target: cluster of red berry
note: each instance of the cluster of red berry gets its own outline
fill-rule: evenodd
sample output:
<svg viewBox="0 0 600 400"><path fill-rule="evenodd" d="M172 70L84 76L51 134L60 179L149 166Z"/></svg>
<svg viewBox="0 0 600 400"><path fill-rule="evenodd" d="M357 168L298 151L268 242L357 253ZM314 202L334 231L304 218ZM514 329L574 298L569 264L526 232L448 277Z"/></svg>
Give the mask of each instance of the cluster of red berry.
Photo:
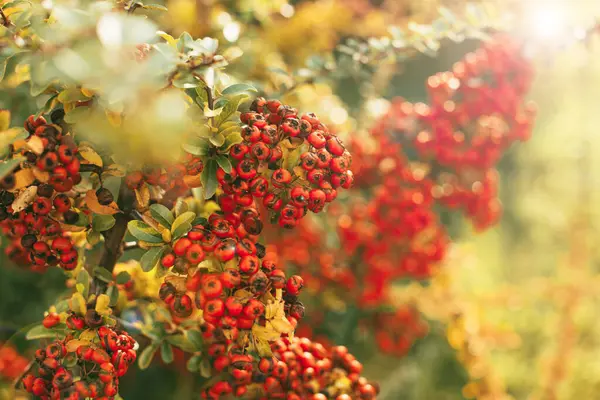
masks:
<svg viewBox="0 0 600 400"><path fill-rule="evenodd" d="M450 240L439 215L440 206L464 211L479 230L497 222L501 209L497 194L498 175L494 165L513 142L528 139L533 121L533 107L526 104L524 98L532 78L531 66L520 54L518 46L500 35L454 66L453 71L438 74L427 80L432 104L412 104L400 99L393 101L390 110L371 129L368 136L354 135L349 145L353 158L353 170L356 175L355 190L348 201L333 204L321 224L305 220L293 233L283 236L273 235L267 257L300 271L313 293L334 293L339 300L365 310L373 310L376 341L384 351L403 354L415 339L427 332L417 313L403 308L395 313L378 312L378 307L390 303L389 284L400 278L426 279L431 276L440 260L444 258ZM332 247L323 240L325 226L337 226L337 243ZM402 326L391 333L389 326Z"/></svg>
<svg viewBox="0 0 600 400"><path fill-rule="evenodd" d="M172 251L162 257L161 263L165 267L171 269L160 289L159 296L170 308L173 314L179 318L186 318L193 314L194 308L203 311L202 317L211 333L216 328L227 330L229 339L236 339L240 330L251 329L255 323L261 323L260 319L265 314L265 304L261 300L267 293L272 294L279 289L283 290L287 317L291 324L295 325L304 312L304 306L296 299L303 286L303 279L296 275L286 279L285 273L272 262L261 260L265 254L264 247L250 237L240 238L235 232L233 224L214 213L205 224L196 224L187 235L174 243ZM203 263L206 259L210 268L204 269ZM200 264L200 269L191 268Z"/></svg>
<svg viewBox="0 0 600 400"><path fill-rule="evenodd" d="M466 55L464 59L454 65L452 71L436 74L428 79L427 86L430 97L430 104L410 104L399 100L393 107L387 129L397 130L396 137L416 151L419 160L431 165L429 178L433 184L432 193L437 200L449 207L463 209L472 220L476 228L483 229L497 221L502 208L497 198L497 175L494 166L512 143L529 139L535 114L535 107L524 100L533 78L533 68L527 59L523 57L518 44L503 35L498 35L474 52Z"/></svg>
<svg viewBox="0 0 600 400"><path fill-rule="evenodd" d="M332 202L337 196L337 188L350 188L355 178L350 170L351 157L338 137L334 134L313 114L306 114L299 116L297 110L276 100L267 101L263 98L257 98L251 106L251 111L241 114L241 120L244 124L241 129L243 141L230 149L230 155L235 164L232 173L219 175L219 182L225 193L219 199L219 203L225 212L235 212L252 205L255 199L262 199L262 204L271 212L271 219L286 228L293 228L309 210L315 213L321 212L326 204Z"/></svg>
<svg viewBox="0 0 600 400"><path fill-rule="evenodd" d="M378 312L373 315L371 320L364 324L369 329L374 329L374 334L376 342L383 353L392 355L403 356L409 350L413 342L427 334L429 329L427 323L421 319L420 313L413 307L406 305L402 305L392 312Z"/></svg>
<svg viewBox="0 0 600 400"><path fill-rule="evenodd" d="M20 355L15 349L15 348L7 344L0 344L0 382L4 381L13 384L14 380L21 376L21 375L27 368L28 364L28 360Z"/></svg>
<svg viewBox="0 0 600 400"><path fill-rule="evenodd" d="M102 326L95 331L92 338L83 341L81 335L83 329L88 328L85 322L76 324L80 327L75 333L80 334L78 338L72 335L52 343L45 348L37 350L35 356L38 365L37 369L26 375L22 382L27 391L42 399L52 400L56 399L81 400L89 398L110 400L114 398L118 392L119 378L125 374L130 366L136 359L136 341L125 332L118 332L108 326ZM75 317L78 321L83 322L82 317ZM69 329L76 329L74 324Z"/></svg>
<svg viewBox="0 0 600 400"><path fill-rule="evenodd" d="M204 399L218 399L233 393L237 396L249 395L249 398L299 400L303 399L318 400L334 399L339 400L361 399L366 400L375 399L379 391L378 386L360 375L364 366L343 346L338 346L328 349L319 343L314 342L307 338L281 338L270 345L274 356L255 359L250 356L235 355L222 368L229 368L231 379L219 381L202 393Z"/></svg>
<svg viewBox="0 0 600 400"><path fill-rule="evenodd" d="M33 265L35 270L43 270L49 266L58 265L67 270L72 270L77 266L78 255L70 239L65 237L61 224L75 224L79 218L79 214L73 210L70 198L66 193L76 184L81 181L80 162L77 156L77 148L70 135L63 135L61 125L47 123L43 117L35 118L31 115L24 124L29 136L18 151L25 160L11 173L7 175L0 184L4 190L0 191L0 225L2 232L11 241L4 251L16 263Z"/></svg>

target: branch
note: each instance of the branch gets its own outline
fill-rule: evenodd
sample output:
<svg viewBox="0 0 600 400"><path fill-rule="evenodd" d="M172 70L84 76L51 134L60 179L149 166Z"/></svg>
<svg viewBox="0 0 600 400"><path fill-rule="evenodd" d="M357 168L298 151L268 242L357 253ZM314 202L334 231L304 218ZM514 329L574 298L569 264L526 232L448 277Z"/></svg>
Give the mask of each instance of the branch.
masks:
<svg viewBox="0 0 600 400"><path fill-rule="evenodd" d="M6 15L3 9L1 7L0 9L0 16L2 19L2 25L6 27L8 27L12 25L12 23L8 17Z"/></svg>
<svg viewBox="0 0 600 400"><path fill-rule="evenodd" d="M31 370L35 364L35 359L31 361L30 361L26 368L15 380L13 384L13 387L16 389L22 380Z"/></svg>
<svg viewBox="0 0 600 400"><path fill-rule="evenodd" d="M123 253L123 242L127 229L127 224L131 218L130 216L133 206L135 197L129 188L123 182L120 189L118 204L122 212L114 216L116 221L115 225L110 229L101 233L104 237L104 249L99 262L99 266L111 272L119 259ZM97 294L103 293L107 288L107 283L95 278L96 290Z"/></svg>
<svg viewBox="0 0 600 400"><path fill-rule="evenodd" d="M102 167L98 166L94 164L81 164L80 167L80 172L90 172L95 173L99 176L101 176L102 172Z"/></svg>

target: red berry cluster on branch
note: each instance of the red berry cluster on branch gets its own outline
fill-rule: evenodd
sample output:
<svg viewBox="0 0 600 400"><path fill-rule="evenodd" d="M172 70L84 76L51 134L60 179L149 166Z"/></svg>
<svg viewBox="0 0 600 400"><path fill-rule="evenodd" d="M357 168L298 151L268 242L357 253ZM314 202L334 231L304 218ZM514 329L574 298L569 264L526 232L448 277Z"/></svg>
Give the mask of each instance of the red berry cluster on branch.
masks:
<svg viewBox="0 0 600 400"><path fill-rule="evenodd" d="M221 370L227 370L229 378L216 383L202 393L204 399L218 399L231 394L259 399L275 399L298 400L304 399L317 400L335 399L340 400L360 399L367 400L376 399L379 389L377 385L360 376L363 366L344 346L336 346L329 349L307 338L281 338L271 344L272 357L254 358L250 356L232 356Z"/></svg>
<svg viewBox="0 0 600 400"><path fill-rule="evenodd" d="M298 222L309 210L315 213L321 212L326 204L332 202L337 196L338 188L350 188L354 179L350 166L351 156L337 136L333 133L313 114L299 115L297 110L276 100L267 101L263 98L258 98L253 102L250 112L241 114L243 141L230 149L230 155L234 162L234 168L229 175L221 174L218 179L225 193L218 200L225 213L237 211L253 204L253 199L262 199L262 204L270 211L271 219L277 221L280 226L290 228L296 226Z"/></svg>
<svg viewBox="0 0 600 400"><path fill-rule="evenodd" d="M37 368L23 378L23 385L28 392L42 399L55 400L66 399L70 400L97 399L112 399L118 394L119 378L125 374L130 366L136 360L136 341L124 331L118 331L110 327L104 326L94 330L91 338L87 330L83 339L83 331L89 327L83 317L70 316L67 325L76 332L63 339L55 341L44 348L37 349L35 356Z"/></svg>
<svg viewBox="0 0 600 400"><path fill-rule="evenodd" d="M503 36L498 36L454 66L452 71L441 73L429 78L430 105L409 103L401 99L394 100L390 109L371 129L368 136L355 135L349 144L353 159L353 169L356 175L355 190L347 201L334 203L321 223L304 222L289 235L275 234L267 251L269 257L300 272L315 295L328 291L345 303L354 305L361 310L361 321L370 321L369 312L377 323L374 334L380 347L387 352L404 353L415 338L422 336L426 330L415 311L381 312L378 307L391 303L389 292L392 284L399 278L426 279L434 273L437 263L444 258L450 240L439 214L445 208L463 210L479 230L496 223L502 209L497 197L498 173L493 167L513 142L529 138L534 112L524 99L532 78L532 67L521 55L518 46ZM335 249L323 241L326 225L337 227Z"/></svg>
<svg viewBox="0 0 600 400"><path fill-rule="evenodd" d="M8 344L0 344L0 382L7 382L11 384L27 369L28 364L28 360L20 355L15 348Z"/></svg>
<svg viewBox="0 0 600 400"><path fill-rule="evenodd" d="M78 255L70 239L66 237L61 224L75 224L80 216L73 210L70 197L65 193L71 190L73 186L81 181L80 162L77 156L77 148L70 135L63 135L61 126L47 123L43 117L35 118L31 115L24 124L29 136L18 151L24 159L17 169L3 179L2 186L4 190L0 191L0 226L3 232L11 241L4 251L16 263L33 265L35 269L43 270L49 266L59 265L66 270L72 270L77 266Z"/></svg>

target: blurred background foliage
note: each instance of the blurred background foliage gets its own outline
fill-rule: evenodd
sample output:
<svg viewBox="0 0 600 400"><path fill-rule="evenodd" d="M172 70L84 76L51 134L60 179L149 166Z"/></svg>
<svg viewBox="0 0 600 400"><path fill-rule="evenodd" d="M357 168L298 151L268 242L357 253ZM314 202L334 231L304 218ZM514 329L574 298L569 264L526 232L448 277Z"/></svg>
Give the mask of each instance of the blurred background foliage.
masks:
<svg viewBox="0 0 600 400"><path fill-rule="evenodd" d="M475 235L468 226L452 226L458 239L439 276L427 287L411 285L398 289L398 298L415 302L430 322L430 334L401 359L383 356L361 340L349 345L365 366L365 375L381 382L381 399L503 399L508 395L516 399L595 399L600 391L600 323L596 315L600 302L600 251L593 243L600 238L600 164L600 141L596 138L600 115L596 110L600 77L600 43L558 45L560 37L572 34L565 31L537 43L530 28L547 9L556 10L564 26L588 27L591 16L600 15L600 5L592 1L544 0L500 1L485 3L499 19L508 14L513 14L512 30L536 48L537 79L530 97L538 104L539 114L532 140L512 150L500 165L503 184L501 196L505 209L501 224L483 234ZM170 11L148 13L174 36L188 30L194 37L214 36L222 43L238 46L246 53L230 70L234 78L237 72L269 84L261 89L272 94L283 93L287 100L302 109L309 107L341 131L365 129L386 104L380 99L401 96L411 101L425 100L424 82L429 75L444 70L478 43L474 39L455 44L445 39L436 58L422 53L403 62L386 63L374 69L367 65L346 77L329 74L315 84L299 84L302 73L292 77L292 72L320 61L310 56L329 53L350 39L387 36L389 26L408 27L410 22L428 25L438 17L440 5L452 11L457 19L465 18L465 2L456 0L332 0L304 1L268 0L170 0L162 2ZM18 328L36 322L65 286L59 270L42 275L15 269L4 258L0 260L0 341L9 338ZM121 385L124 399L188 399L194 385L185 374L157 365L145 371L133 371ZM29 89L13 74L0 89L0 108L10 109L17 124L41 105L31 104ZM489 389L487 397L475 392L469 381L484 381ZM9 62L8 71L14 73L16 65Z"/></svg>

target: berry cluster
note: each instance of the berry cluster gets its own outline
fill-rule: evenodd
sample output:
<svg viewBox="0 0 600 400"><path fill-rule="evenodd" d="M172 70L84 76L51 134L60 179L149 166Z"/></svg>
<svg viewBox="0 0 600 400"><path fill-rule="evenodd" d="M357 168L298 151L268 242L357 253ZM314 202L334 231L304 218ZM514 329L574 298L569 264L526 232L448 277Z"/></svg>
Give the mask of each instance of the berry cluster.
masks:
<svg viewBox="0 0 600 400"><path fill-rule="evenodd" d="M73 186L81 181L80 162L77 156L77 148L70 135L63 135L61 126L47 123L43 117L35 118L31 115L24 124L29 136L18 151L25 159L12 173L6 176L0 185L4 188L0 192L0 225L3 234L7 236L11 242L5 249L5 253L16 263L33 265L35 270L43 270L49 266L59 265L66 270L72 270L77 266L78 255L71 240L65 236L62 224L75 224L79 218L79 214L73 210L70 197L65 193L71 190ZM53 112L53 119L62 117Z"/></svg>
<svg viewBox="0 0 600 400"><path fill-rule="evenodd" d="M261 261L265 254L264 246L256 242L256 237L252 235L257 226L262 226L258 213L252 209L246 209L241 216L230 214L226 217L215 213L211 214L208 220L200 218L187 234L173 243L172 247L163 256L160 262L163 267L170 270L171 275L166 277L160 291L160 296L170 307L173 314L180 318L187 318L193 313L195 303L197 309L203 310L203 318L206 322L229 327L247 329L251 328L257 318L264 313L264 305L256 299L271 290L284 289L289 296L290 307L301 307L295 303L295 298L302 287L302 278L292 277L286 280L285 274L272 263ZM232 295L239 290L247 290L252 296L244 301ZM191 297L188 293L192 293L196 301Z"/></svg>
<svg viewBox="0 0 600 400"><path fill-rule="evenodd" d="M363 366L344 346L338 346L327 349L322 345L305 338L281 338L270 345L274 356L255 359L249 356L233 356L228 364L223 369L227 368L229 379L219 381L202 393L204 399L218 399L233 393L237 396L246 395L250 398L299 400L303 399L318 400L334 399L339 400L362 399L375 399L379 391L379 387L360 376ZM238 382L247 382L247 386L240 386Z"/></svg>
<svg viewBox="0 0 600 400"><path fill-rule="evenodd" d="M398 131L401 140L418 154L418 159L431 165L432 169L429 178L433 184L432 195L447 207L464 209L478 230L497 222L502 207L497 199L497 175L494 166L512 143L529 139L536 110L533 105L524 101L533 77L532 65L522 56L518 45L503 35L498 35L475 52L467 54L464 59L454 65L452 71L436 74L428 79L427 86L430 96L430 104L411 104L398 100L391 111L391 128Z"/></svg>
<svg viewBox="0 0 600 400"><path fill-rule="evenodd" d="M439 214L444 208L464 210L476 228L483 229L496 222L502 210L497 195L498 172L493 167L512 143L529 138L534 108L525 104L524 97L532 77L531 65L520 55L518 46L499 35L453 67L452 72L439 73L428 80L431 101L430 105L409 103L401 99L394 100L388 113L375 123L367 136L354 135L349 145L352 155L357 189L347 201L333 204L321 224L306 220L292 233L282 236L278 233L273 235L267 257L301 272L314 296L311 300L314 308L333 309L332 292L335 299L373 313L362 321L375 328L374 334L379 345L384 351L403 354L414 340L427 332L417 313L403 307L395 313L382 312L379 307L392 303L389 291L392 283L399 278L427 279L434 273L437 265L444 258L450 239ZM325 226L337 226L337 242L334 249L323 241Z"/></svg>
<svg viewBox="0 0 600 400"><path fill-rule="evenodd" d="M67 321L69 328L75 330L75 335L69 335L64 339L55 341L46 347L37 350L35 356L38 365L37 369L23 378L23 384L26 390L39 398L51 400L57 399L80 400L89 398L96 399L113 399L118 393L119 378L125 374L130 366L136 359L136 341L124 331L120 332L110 327L102 326L95 330L91 338L87 333L87 339L83 340L82 330L89 328L84 318L71 315ZM44 325L50 325L47 321ZM45 321L49 320L47 316Z"/></svg>
<svg viewBox="0 0 600 400"><path fill-rule="evenodd" d="M253 199L262 199L262 204L271 212L271 219L286 228L293 228L309 210L315 213L321 212L326 204L332 202L337 196L337 188L350 188L354 180L353 174L350 170L351 156L337 136L333 133L313 114L299 115L297 110L276 100L267 101L263 98L257 98L251 106L251 111L241 114L242 127L241 132L243 141L230 149L230 155L234 162L234 168L230 174L221 174L218 180L225 193L218 200L225 213L237 211L253 204Z"/></svg>
<svg viewBox="0 0 600 400"><path fill-rule="evenodd" d="M28 365L28 360L20 355L12 346L3 343L0 347L0 382L4 381L12 384L26 369Z"/></svg>

